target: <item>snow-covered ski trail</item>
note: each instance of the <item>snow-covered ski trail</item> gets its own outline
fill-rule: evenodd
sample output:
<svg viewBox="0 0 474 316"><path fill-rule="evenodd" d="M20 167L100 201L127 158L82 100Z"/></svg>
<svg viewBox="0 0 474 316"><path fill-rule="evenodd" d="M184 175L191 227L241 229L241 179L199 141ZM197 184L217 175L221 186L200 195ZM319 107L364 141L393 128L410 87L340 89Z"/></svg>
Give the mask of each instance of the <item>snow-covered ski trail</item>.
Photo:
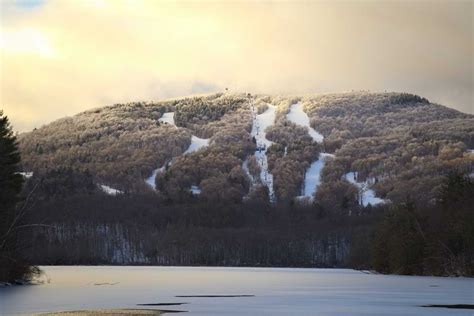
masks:
<svg viewBox="0 0 474 316"><path fill-rule="evenodd" d="M209 146L210 139L200 138L192 134L191 138L191 142L188 148L184 151L182 155L190 154L203 148ZM156 169L152 172L151 176L144 180L153 190L156 190L156 176L161 173L165 172L167 168L171 166L176 158L180 156L171 158L173 160L168 161L162 166ZM179 128L175 125L174 116L175 112L166 112L158 121L174 126L175 128Z"/></svg>
<svg viewBox="0 0 474 316"><path fill-rule="evenodd" d="M376 205L385 203L386 201L382 199L375 196L375 191L369 188L374 181L373 179L368 179L362 182L358 182L357 179L358 174L355 172L350 172L345 174L344 178L349 182L353 184L358 187L359 191L359 204L363 205L364 207L370 204L372 205Z"/></svg>
<svg viewBox="0 0 474 316"><path fill-rule="evenodd" d="M276 115L275 112L275 106L268 104L267 110L261 114L257 114L257 110L251 101L252 125L251 136L255 139L256 147L255 156L261 170L260 175L260 182L268 188L269 200L272 203L276 202L276 198L273 185L273 176L268 169L268 161L266 153L269 148L274 143L266 138L266 129L274 124ZM254 180L252 175L248 172L247 159L242 166L252 180ZM252 187L257 183L252 182Z"/></svg>
<svg viewBox="0 0 474 316"><path fill-rule="evenodd" d="M295 198L299 199L308 199L312 201L319 185L321 184L321 173L324 166L325 162L328 157L334 157L334 155L327 153L320 153L317 160L312 163L306 172L302 189L302 195ZM298 103L291 105L290 110L286 115L286 119L296 124L307 128L309 136L311 136L313 140L318 143L322 143L324 139L323 135L318 132L310 126L310 120L308 116L304 111L303 106L299 101Z"/></svg>

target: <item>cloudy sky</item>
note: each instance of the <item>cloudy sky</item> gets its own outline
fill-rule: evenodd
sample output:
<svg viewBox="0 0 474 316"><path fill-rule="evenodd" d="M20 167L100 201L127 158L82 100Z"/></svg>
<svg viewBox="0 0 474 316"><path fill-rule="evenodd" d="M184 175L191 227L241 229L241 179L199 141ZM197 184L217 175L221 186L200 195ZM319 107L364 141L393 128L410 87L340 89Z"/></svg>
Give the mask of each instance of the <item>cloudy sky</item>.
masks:
<svg viewBox="0 0 474 316"><path fill-rule="evenodd" d="M175 2L116 0L1 0L0 45L1 54L0 74L1 78L0 106L11 119L17 131L26 131L60 117L94 107L123 102L157 99L223 90L278 94L336 92L357 90L414 92L436 102L469 113L474 113L473 89L473 1L374 2L360 1L335 2L297 1L292 2L230 1L211 2L195 1Z"/></svg>

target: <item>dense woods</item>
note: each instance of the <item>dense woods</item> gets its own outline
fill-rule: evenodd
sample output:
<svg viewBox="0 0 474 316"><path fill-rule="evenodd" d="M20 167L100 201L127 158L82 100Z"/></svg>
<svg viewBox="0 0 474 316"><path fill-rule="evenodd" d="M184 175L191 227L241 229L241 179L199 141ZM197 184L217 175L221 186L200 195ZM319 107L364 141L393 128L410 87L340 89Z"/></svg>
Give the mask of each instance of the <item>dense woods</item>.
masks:
<svg viewBox="0 0 474 316"><path fill-rule="evenodd" d="M472 224L472 214L466 193L472 193L472 175L474 163L474 117L430 102L418 96L409 94L352 92L354 93L282 97L241 94L216 94L165 101L122 104L96 109L57 121L19 136L22 171L34 173L23 191L35 188L33 213L37 222L52 225L54 229L39 227L31 238L45 253L30 253L30 259L39 263L90 263L199 265L349 266L361 268L374 268L385 273L424 274L472 274ZM258 114L264 113L270 104L276 108L276 122L266 130L267 139L274 143L267 149L268 167L273 177L277 204L268 203L268 188L259 181L260 166L255 156L256 142L252 135L252 104ZM302 204L294 199L301 194L306 170L322 151L334 154L323 166L321 182L313 199ZM286 117L291 105L301 101L313 128L325 136L321 144L314 142L306 129L289 121ZM360 189L344 177L349 171L357 174L357 181L366 183L386 204L360 206ZM209 145L197 151L186 153L193 136L207 139ZM161 166L161 171L156 173L156 191L144 181ZM164 114L174 112L175 127L160 121ZM99 188L106 185L124 192L115 196L108 195ZM445 202L448 193L457 190L464 194ZM407 258L405 262L390 259L401 255ZM443 232L438 240L433 237L437 231ZM458 180L449 180L452 174L458 174ZM458 236L452 232L460 229L463 233Z"/></svg>

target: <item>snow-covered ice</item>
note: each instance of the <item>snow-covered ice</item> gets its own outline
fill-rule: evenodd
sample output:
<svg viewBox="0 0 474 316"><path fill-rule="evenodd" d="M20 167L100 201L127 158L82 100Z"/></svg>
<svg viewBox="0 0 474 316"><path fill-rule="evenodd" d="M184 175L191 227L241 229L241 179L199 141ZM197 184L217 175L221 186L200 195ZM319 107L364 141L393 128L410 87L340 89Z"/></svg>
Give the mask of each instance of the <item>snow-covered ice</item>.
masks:
<svg viewBox="0 0 474 316"><path fill-rule="evenodd" d="M188 311L185 315L200 316L296 315L341 316L381 315L400 316L454 315L471 316L472 310L436 308L425 308L420 305L439 304L473 304L472 287L472 278L426 277L369 274L358 271L345 269L242 268L214 267L86 266L41 266L52 282L43 285L6 287L0 288L0 314L7 316L55 311L121 308L139 308L136 304L149 303L185 302L189 304L165 309ZM180 295L243 295L255 295L248 297L206 298L176 298ZM94 286L101 283L116 284L112 286Z"/></svg>
<svg viewBox="0 0 474 316"><path fill-rule="evenodd" d="M306 172L304 180L303 191L301 196L296 199L307 198L312 201L314 195L317 191L317 187L321 184L321 172L324 166L325 162L328 157L334 157L334 155L326 153L320 153L317 161L313 162Z"/></svg>
<svg viewBox="0 0 474 316"><path fill-rule="evenodd" d="M322 134L319 133L314 129L310 126L310 120L307 114L304 112L302 104L298 102L298 103L291 105L289 113L286 116L287 119L292 122L298 125L303 126L308 128L308 133L312 138L315 142L322 143L324 138Z"/></svg>
<svg viewBox="0 0 474 316"><path fill-rule="evenodd" d="M191 143L187 150L183 153L186 154L188 154L196 151L200 149L208 146L209 144L210 139L206 139L200 138L194 135L192 135L191 139Z"/></svg>
<svg viewBox="0 0 474 316"><path fill-rule="evenodd" d="M357 173L353 172L348 172L350 173L345 174L344 178L348 181L353 184L359 188L360 195L360 199L359 203L366 207L368 204L375 205L385 203L385 200L379 198L375 196L375 192L369 188L374 181L368 179L363 182L358 182L356 178L357 178Z"/></svg>
<svg viewBox="0 0 474 316"><path fill-rule="evenodd" d="M276 200L275 194L273 186L273 175L269 172L268 167L268 162L266 153L267 149L274 143L266 138L266 129L274 124L276 115L275 112L275 106L268 104L268 107L266 111L260 114L256 115L256 110L252 104L252 110L253 122L252 127L251 136L255 138L256 142L257 150L255 151L255 155L261 169L260 178L261 182L268 188L269 194L269 198L271 202L275 202Z"/></svg>
<svg viewBox="0 0 474 316"><path fill-rule="evenodd" d="M165 112L159 120L159 122L165 123L176 127L174 117L175 113L173 112Z"/></svg>
<svg viewBox="0 0 474 316"><path fill-rule="evenodd" d="M101 184L100 187L102 190L104 192L109 195L111 195L116 196L114 195L122 194L123 192L119 190L113 188L109 186Z"/></svg>

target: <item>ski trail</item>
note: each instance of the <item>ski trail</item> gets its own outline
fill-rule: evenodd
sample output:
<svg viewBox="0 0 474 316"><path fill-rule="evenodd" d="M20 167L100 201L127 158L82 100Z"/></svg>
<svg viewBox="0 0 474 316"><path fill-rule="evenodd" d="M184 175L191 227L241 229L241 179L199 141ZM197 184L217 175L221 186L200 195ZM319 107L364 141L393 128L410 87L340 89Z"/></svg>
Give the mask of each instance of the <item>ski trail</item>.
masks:
<svg viewBox="0 0 474 316"><path fill-rule="evenodd" d="M164 112L162 116L158 121L160 122L174 126L176 128L177 128L174 118L175 112Z"/></svg>
<svg viewBox="0 0 474 316"><path fill-rule="evenodd" d="M266 138L266 129L274 124L276 115L275 112L275 106L268 104L267 110L261 114L257 114L257 111L253 103L251 103L252 119L252 125L251 136L256 140L256 147L255 156L259 165L261 170L260 175L260 180L268 189L270 202L272 203L276 202L276 198L273 185L273 176L268 169L268 159L266 153L268 149L272 144L272 142ZM246 172L253 181L253 176L249 173L247 165L247 158L244 162L243 167ZM252 182L252 187L257 183Z"/></svg>
<svg viewBox="0 0 474 316"><path fill-rule="evenodd" d="M192 134L191 139L191 143L188 148L184 151L182 155L190 154L203 148L209 146L210 139L206 139L200 138ZM165 172L167 168L171 166L176 158L177 157L173 157L171 161L167 161L164 165L156 169L152 172L151 176L144 180L153 190L156 190L156 178L158 174ZM175 125L174 116L175 112L166 112L158 121L174 126L175 128L179 128Z"/></svg>
<svg viewBox="0 0 474 316"><path fill-rule="evenodd" d="M305 174L304 182L302 190L302 195L296 198L309 198L311 201L313 198L313 196L316 192L318 187L321 183L321 173L324 166L327 158L329 157L333 158L334 155L326 153L320 153L318 159L319 160L314 161L307 170Z"/></svg>
<svg viewBox="0 0 474 316"><path fill-rule="evenodd" d="M318 132L310 126L310 120L308 116L304 111L303 106L302 104L298 102L298 103L291 105L290 110L290 111L286 116L287 120L288 120L298 125L309 128L308 129L308 133L312 138L312 139L318 143L322 143L324 138L323 135Z"/></svg>
<svg viewBox="0 0 474 316"><path fill-rule="evenodd" d="M369 189L370 185L375 181L372 179L368 179L363 182L357 182L357 172L350 172L345 174L344 178L349 182L354 185L358 187L359 191L359 204L366 206L370 204L372 205L376 205L385 203L386 201L382 199L375 196L375 190Z"/></svg>
<svg viewBox="0 0 474 316"><path fill-rule="evenodd" d="M317 160L313 162L307 170L305 174L304 182L302 188L302 195L295 197L298 199L308 199L312 201L319 185L321 184L321 172L324 167L326 159L329 157L334 157L334 155L327 153L320 153ZM304 111L302 103L298 103L291 105L290 110L286 115L286 119L296 124L307 128L309 136L317 143L322 143L324 139L323 135L318 132L310 126L310 120L308 116Z"/></svg>

